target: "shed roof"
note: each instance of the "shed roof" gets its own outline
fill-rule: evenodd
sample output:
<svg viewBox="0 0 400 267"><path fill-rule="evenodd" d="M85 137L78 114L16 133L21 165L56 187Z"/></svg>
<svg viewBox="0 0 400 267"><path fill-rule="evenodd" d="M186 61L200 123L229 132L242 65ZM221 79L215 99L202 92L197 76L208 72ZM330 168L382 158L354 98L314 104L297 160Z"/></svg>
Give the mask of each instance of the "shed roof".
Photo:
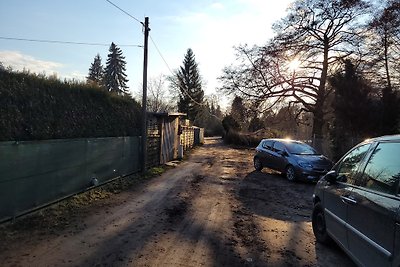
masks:
<svg viewBox="0 0 400 267"><path fill-rule="evenodd" d="M186 113L172 112L148 112L148 115L152 115L158 117L183 117L188 115Z"/></svg>

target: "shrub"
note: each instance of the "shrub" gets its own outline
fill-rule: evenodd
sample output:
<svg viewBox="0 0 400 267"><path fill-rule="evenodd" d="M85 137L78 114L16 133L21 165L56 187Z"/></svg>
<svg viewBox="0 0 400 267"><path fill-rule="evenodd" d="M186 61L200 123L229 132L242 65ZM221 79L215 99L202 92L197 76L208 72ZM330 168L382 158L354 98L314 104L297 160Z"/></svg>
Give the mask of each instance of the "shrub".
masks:
<svg viewBox="0 0 400 267"><path fill-rule="evenodd" d="M222 121L222 125L226 132L235 131L239 131L241 128L239 123L233 116L229 115L228 115L224 117Z"/></svg>
<svg viewBox="0 0 400 267"><path fill-rule="evenodd" d="M140 129L140 106L133 98L112 95L103 89L95 86L81 83L62 81L40 75L7 71L0 71L0 141L57 139L62 138L78 138L139 135Z"/></svg>
<svg viewBox="0 0 400 267"><path fill-rule="evenodd" d="M262 139L269 138L277 138L282 136L280 132L276 130L270 129L263 129L256 132L250 133L244 133L232 130L226 133L224 137L224 141L225 143L234 145L250 147L256 147Z"/></svg>

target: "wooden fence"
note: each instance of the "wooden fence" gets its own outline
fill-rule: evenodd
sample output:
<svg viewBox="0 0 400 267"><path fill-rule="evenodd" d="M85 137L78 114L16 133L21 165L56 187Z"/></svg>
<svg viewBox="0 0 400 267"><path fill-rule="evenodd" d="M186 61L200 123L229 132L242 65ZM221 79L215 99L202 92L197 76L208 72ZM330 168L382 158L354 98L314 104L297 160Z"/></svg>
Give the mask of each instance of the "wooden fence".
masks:
<svg viewBox="0 0 400 267"><path fill-rule="evenodd" d="M181 132L180 139L180 143L183 149L183 151L187 151L188 150L194 146L194 139L195 141L194 134L194 127L190 126L181 126Z"/></svg>

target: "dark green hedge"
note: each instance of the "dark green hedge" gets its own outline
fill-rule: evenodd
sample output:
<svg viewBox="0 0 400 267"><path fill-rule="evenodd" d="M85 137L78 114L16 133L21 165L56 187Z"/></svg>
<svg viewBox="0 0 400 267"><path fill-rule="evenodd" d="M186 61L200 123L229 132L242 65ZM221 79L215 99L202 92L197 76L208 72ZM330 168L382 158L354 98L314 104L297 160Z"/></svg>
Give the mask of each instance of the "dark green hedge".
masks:
<svg viewBox="0 0 400 267"><path fill-rule="evenodd" d="M129 136L140 135L140 107L138 103L129 97L124 97L113 95L95 86L73 82L63 82L54 78L49 78L39 75L0 70L0 141L57 139L72 138L121 136Z"/></svg>

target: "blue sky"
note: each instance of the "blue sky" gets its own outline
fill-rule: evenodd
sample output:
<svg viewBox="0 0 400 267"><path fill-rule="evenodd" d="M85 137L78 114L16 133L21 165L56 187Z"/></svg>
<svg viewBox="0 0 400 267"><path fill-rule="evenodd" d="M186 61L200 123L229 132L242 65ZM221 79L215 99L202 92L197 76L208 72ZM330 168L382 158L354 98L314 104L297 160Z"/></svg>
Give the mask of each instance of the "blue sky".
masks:
<svg viewBox="0 0 400 267"><path fill-rule="evenodd" d="M96 43L103 43L107 46L87 46L14 41L0 39L0 60L6 66L10 65L16 69L25 68L35 72L57 73L60 77L84 79L95 55L99 53L105 63L108 54L108 45L113 42L120 46L126 58L130 90L134 92L138 91L142 82L143 58L143 48L121 46L127 44L143 45L142 25L104 0L0 0L0 37L6 37ZM210 0L194 1L172 0L168 1L154 0L141 1L110 0L142 22L147 15L150 21L151 36L171 69L176 69L181 65L186 49L193 48L204 82L206 94L213 94L218 85L217 77L221 75L222 68L234 62L234 52L233 47L242 44L264 44L272 35L271 24L284 16L290 0L271 1L263 0ZM150 39L149 44L149 78L171 74Z"/></svg>

